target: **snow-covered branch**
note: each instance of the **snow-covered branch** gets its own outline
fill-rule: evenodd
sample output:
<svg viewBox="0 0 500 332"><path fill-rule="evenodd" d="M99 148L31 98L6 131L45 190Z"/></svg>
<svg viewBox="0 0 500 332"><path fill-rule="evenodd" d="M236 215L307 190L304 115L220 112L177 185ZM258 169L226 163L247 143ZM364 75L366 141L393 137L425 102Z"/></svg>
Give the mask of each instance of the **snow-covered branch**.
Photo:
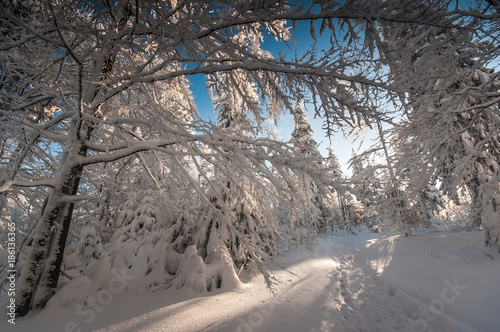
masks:
<svg viewBox="0 0 500 332"><path fill-rule="evenodd" d="M115 161L137 153L139 152L151 150L157 150L178 144L183 142L177 140L167 139L163 139L161 140L155 140L140 142L135 143L127 147L123 148L117 149L113 152L99 155L90 155L83 157L78 158L78 163L84 166L99 163L103 163Z"/></svg>
<svg viewBox="0 0 500 332"><path fill-rule="evenodd" d="M0 193L8 190L12 187L48 187L53 188L60 184L59 180L55 179L39 179L41 180L27 181L23 181L13 180L7 181L1 186L0 187Z"/></svg>

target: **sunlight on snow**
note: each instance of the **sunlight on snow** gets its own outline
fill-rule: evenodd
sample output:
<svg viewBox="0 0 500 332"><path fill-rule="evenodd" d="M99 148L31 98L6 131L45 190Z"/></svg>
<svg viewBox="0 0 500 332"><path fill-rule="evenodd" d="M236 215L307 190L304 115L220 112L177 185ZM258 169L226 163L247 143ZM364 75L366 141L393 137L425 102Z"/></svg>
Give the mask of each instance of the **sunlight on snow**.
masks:
<svg viewBox="0 0 500 332"><path fill-rule="evenodd" d="M377 273L381 274L384 270L391 262L393 258L394 254L395 243L397 236L393 236L389 241L379 241L376 239L370 240L366 242L365 248L373 249L377 252L383 254L378 257L369 261L371 266Z"/></svg>

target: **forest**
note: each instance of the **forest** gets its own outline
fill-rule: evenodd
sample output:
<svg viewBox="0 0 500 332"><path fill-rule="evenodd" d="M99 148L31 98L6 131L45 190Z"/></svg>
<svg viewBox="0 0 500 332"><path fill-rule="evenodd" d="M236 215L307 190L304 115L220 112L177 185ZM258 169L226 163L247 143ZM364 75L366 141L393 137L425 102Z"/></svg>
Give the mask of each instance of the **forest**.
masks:
<svg viewBox="0 0 500 332"><path fill-rule="evenodd" d="M440 224L481 231L484 249L500 251L500 2L496 0L378 0L314 1L284 0L156 1L2 0L0 12L0 285L0 298L13 306L17 318L44 307L63 285L71 282L88 291L75 302L82 303L120 270L141 279L146 291L188 287L203 293L238 284L247 271L258 271L272 292L274 281L266 266L286 251L312 244L324 234L390 233L410 240L415 232ZM368 129L375 135L370 147L352 154L349 165L351 175L343 172L335 151L335 134L361 140ZM288 116L294 120L290 137L280 137L280 118ZM197 105L195 95L202 90L209 93L211 105ZM330 149L321 155L317 134L330 141ZM311 127L311 118L322 120L321 133ZM307 49L296 41L305 35L312 43Z"/></svg>

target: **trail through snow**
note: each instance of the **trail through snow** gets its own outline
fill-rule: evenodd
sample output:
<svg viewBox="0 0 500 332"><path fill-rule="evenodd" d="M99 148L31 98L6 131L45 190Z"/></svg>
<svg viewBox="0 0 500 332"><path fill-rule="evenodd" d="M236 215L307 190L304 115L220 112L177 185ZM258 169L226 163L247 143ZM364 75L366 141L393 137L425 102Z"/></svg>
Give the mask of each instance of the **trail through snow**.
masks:
<svg viewBox="0 0 500 332"><path fill-rule="evenodd" d="M288 267L288 272L276 270L277 278L286 281L277 285L276 298L271 299L267 304L215 328L208 328L203 331L348 331L413 331L406 328L410 318L411 308L395 298L394 290L385 286L372 268L364 262L359 252L355 247L356 238L319 239L316 247L312 250L302 249L300 255L283 259L282 264ZM293 261L299 257L298 263Z"/></svg>
<svg viewBox="0 0 500 332"><path fill-rule="evenodd" d="M150 332L165 331L186 332L190 331L245 332L268 331L309 331L313 332L340 331L399 331L497 331L500 321L497 313L500 293L497 278L500 272L500 254L493 260L474 248L481 234L470 232L463 234L427 234L408 239L393 237L380 238L373 234L338 237L329 236L317 239L315 245L309 248L300 247L279 258L269 271L272 277L274 295L267 289L262 275L256 275L234 290L201 294L186 288L134 294L127 292L115 296L112 301L87 321L73 310L61 308L49 308L18 320L14 328L4 329L0 321L0 331L68 331L68 326L77 328L71 331L127 332L146 331ZM485 271L489 275L481 278L481 271Z"/></svg>

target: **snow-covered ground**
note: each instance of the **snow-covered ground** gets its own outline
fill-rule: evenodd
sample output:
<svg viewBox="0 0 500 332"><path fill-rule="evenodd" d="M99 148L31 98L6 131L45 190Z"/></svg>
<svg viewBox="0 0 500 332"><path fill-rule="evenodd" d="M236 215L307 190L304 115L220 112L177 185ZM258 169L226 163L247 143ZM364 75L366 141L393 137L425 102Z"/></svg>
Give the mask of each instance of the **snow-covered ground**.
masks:
<svg viewBox="0 0 500 332"><path fill-rule="evenodd" d="M263 331L423 331L500 331L500 255L490 250L482 251L480 232L436 232L418 234L408 238L370 234L318 238L311 248L301 247L287 253L269 268L272 276L274 296L268 289L262 275L255 275L245 283L231 290L220 289L210 293L198 293L188 287L136 293L124 290L133 284L132 277L114 272L112 282L102 288L90 306L81 310L62 308L54 301L45 309L17 319L15 325L7 324L5 314L0 322L0 331L121 331L240 331L244 332Z"/></svg>

